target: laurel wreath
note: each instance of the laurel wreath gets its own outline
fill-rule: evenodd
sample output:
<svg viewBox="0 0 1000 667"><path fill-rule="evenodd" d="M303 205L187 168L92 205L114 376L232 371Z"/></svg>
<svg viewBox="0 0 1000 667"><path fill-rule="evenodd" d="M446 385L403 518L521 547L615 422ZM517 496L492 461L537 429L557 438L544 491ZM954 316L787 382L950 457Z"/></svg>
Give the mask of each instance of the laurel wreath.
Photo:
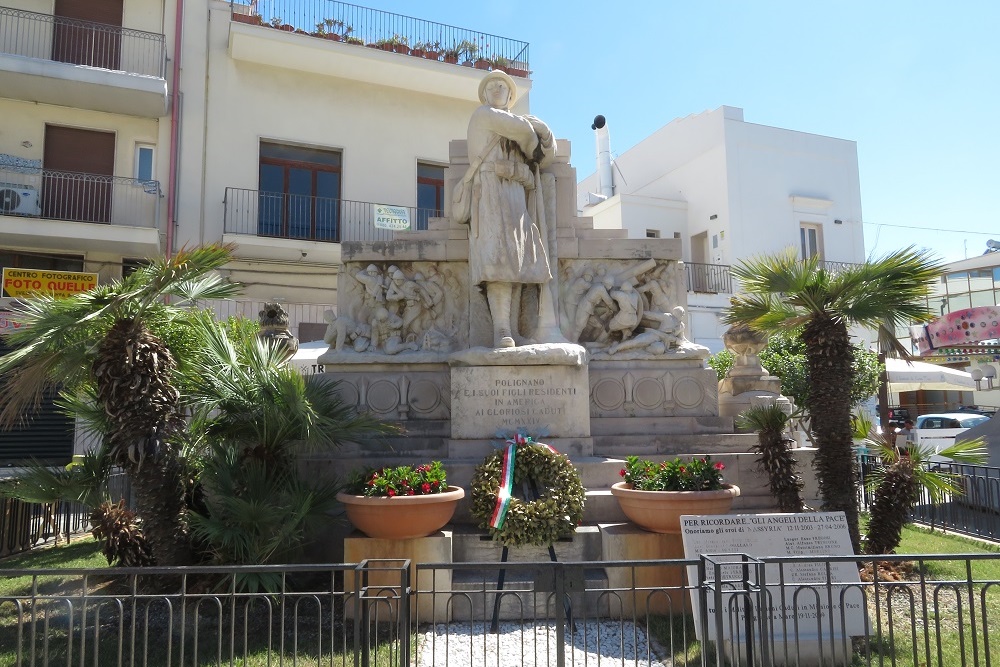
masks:
<svg viewBox="0 0 1000 667"><path fill-rule="evenodd" d="M539 497L531 502L518 497L512 498L502 529L495 529L488 524L496 504L503 462L503 450L499 450L487 456L475 470L472 482L472 514L478 520L480 528L489 530L493 539L507 546L550 545L558 539L571 535L582 520L585 500L585 490L577 470L565 455L554 452L544 445L527 444L518 446L514 468L514 488L520 491L523 483L533 480Z"/></svg>

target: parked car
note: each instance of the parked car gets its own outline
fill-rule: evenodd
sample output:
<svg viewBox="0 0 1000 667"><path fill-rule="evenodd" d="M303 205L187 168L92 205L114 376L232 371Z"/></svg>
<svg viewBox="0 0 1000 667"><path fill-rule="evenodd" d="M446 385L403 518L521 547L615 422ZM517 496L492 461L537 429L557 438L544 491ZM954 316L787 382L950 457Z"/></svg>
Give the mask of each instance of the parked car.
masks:
<svg viewBox="0 0 1000 667"><path fill-rule="evenodd" d="M910 440L915 444L932 448L935 453L954 444L957 435L990 419L986 416L969 412L930 414L918 416ZM946 462L950 459L942 457L932 457L931 460Z"/></svg>

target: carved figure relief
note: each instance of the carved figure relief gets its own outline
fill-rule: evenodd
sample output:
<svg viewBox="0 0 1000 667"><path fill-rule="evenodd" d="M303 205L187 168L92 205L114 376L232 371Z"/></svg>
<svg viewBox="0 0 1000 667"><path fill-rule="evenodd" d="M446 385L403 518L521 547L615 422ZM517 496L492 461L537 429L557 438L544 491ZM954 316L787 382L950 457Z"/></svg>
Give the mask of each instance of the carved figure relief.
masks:
<svg viewBox="0 0 1000 667"><path fill-rule="evenodd" d="M436 353L448 352L457 346L461 327L467 324L467 317L457 305L462 301L465 282L457 275L461 269L447 266L441 267L431 262L402 262L395 264L373 263L346 267L342 288L344 314L336 315L330 311L325 315L328 325L325 339L336 352L364 352L395 355L422 351Z"/></svg>
<svg viewBox="0 0 1000 667"><path fill-rule="evenodd" d="M585 346L596 354L616 355L629 352L629 358L643 358L675 353L681 348L698 348L684 338L684 308L670 301L670 264L658 264L651 259L635 263L613 262L565 267L562 275L563 291L561 321L568 338Z"/></svg>

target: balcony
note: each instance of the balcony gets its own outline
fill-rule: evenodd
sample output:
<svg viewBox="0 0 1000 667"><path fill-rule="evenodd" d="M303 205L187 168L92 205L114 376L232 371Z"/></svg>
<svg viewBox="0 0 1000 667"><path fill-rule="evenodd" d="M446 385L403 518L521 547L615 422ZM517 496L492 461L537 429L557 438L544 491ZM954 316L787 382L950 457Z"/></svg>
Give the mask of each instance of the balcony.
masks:
<svg viewBox="0 0 1000 667"><path fill-rule="evenodd" d="M0 166L0 235L6 242L22 246L64 250L69 243L74 249L109 251L128 256L146 256L159 252L159 234L157 226L161 196L159 182L89 174L56 171L30 167Z"/></svg>
<svg viewBox="0 0 1000 667"><path fill-rule="evenodd" d="M240 237L228 239L242 246L255 247L258 253L267 249L266 255L281 259L283 247L292 259L299 259L298 253L304 242L315 248L327 261L340 262L339 248L333 246L343 242L387 242L393 240L393 231L374 227L375 209L378 203L235 188L226 188L224 220L224 234ZM393 206L406 210L412 227L417 230L426 229L430 218L442 215L440 211L404 206Z"/></svg>
<svg viewBox="0 0 1000 667"><path fill-rule="evenodd" d="M688 292L711 294L732 294L732 280L729 265L718 265L694 263L685 263L686 280Z"/></svg>
<svg viewBox="0 0 1000 667"><path fill-rule="evenodd" d="M526 79L529 75L528 44L517 40L345 3L326 0L256 0L247 4L232 2L229 51L233 59L411 90L426 92L471 101L478 100L478 84L484 69L501 68L513 76ZM518 86L527 90L531 83L525 81Z"/></svg>
<svg viewBox="0 0 1000 667"><path fill-rule="evenodd" d="M159 117L167 114L166 55L164 35L4 7L0 8L0 94L7 98L146 117Z"/></svg>

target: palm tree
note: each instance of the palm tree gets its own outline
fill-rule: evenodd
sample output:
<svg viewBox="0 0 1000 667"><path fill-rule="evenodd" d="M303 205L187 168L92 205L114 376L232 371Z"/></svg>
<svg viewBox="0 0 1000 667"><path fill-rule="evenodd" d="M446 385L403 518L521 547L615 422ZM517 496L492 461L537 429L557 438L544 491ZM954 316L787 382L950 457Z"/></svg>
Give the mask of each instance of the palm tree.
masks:
<svg viewBox="0 0 1000 667"><path fill-rule="evenodd" d="M157 333L191 318L196 313L186 306L197 300L231 297L239 288L214 273L230 258L231 247L215 245L180 251L173 257L155 260L126 277L71 297L59 298L41 294L13 306L14 316L24 326L7 337L17 349L0 359L0 423L8 425L18 422L38 401L44 388L58 385L71 394L91 385L109 423L107 441L112 461L126 470L132 479L139 516L157 562L162 565L189 564L193 556L185 520L184 469L175 436L183 427L178 391L172 379L178 364L170 348ZM168 306L163 299L174 299Z"/></svg>
<svg viewBox="0 0 1000 667"><path fill-rule="evenodd" d="M229 333L206 313L195 324L201 328L204 346L180 371L184 378L185 401L190 403L192 418L188 431L192 448L199 451L203 464L200 480L205 489L206 511L190 514L194 535L205 543L214 561L227 564L260 564L286 562L300 551L314 526L327 521L339 488L335 482L310 483L298 475L296 455L335 448L346 442L397 432L396 428L365 413L357 413L340 399L338 384L316 376L307 378L286 363L287 352L275 344L238 330ZM246 575L237 583L248 590L269 589L275 582L266 575Z"/></svg>
<svg viewBox="0 0 1000 667"><path fill-rule="evenodd" d="M739 279L742 292L733 298L725 320L731 324L745 324L764 332L795 330L805 343L811 389L806 402L817 447L815 465L824 511L845 511L854 548L860 550L859 517L857 503L858 479L852 447L851 410L852 363L853 359L849 328L856 324L876 331L880 352L907 357L909 352L896 341L895 332L898 327L932 319L935 314L925 306L931 284L943 273L940 264L923 252L908 248L879 259L833 271L824 268L817 257L800 260L793 248L773 256L756 257L732 268L733 274Z"/></svg>
<svg viewBox="0 0 1000 667"><path fill-rule="evenodd" d="M918 444L912 445L904 455L889 441L869 439L866 443L877 451L883 465L870 475L865 484L875 493L870 509L870 519L866 534L866 550L868 554L892 554L900 543L902 531L923 492L927 493L932 503L938 503L947 495L961 495L962 489L955 483L961 476L927 466L935 454L961 464L985 465L987 455L982 439L958 442L937 452L933 448Z"/></svg>
<svg viewBox="0 0 1000 667"><path fill-rule="evenodd" d="M796 460L792 455L788 445L793 441L785 435L785 431L791 416L785 413L777 404L751 406L737 416L737 427L758 431L758 445L753 448L761 456L756 461L768 478L770 491L777 501L779 512L803 512L804 504L801 495L803 483L796 470Z"/></svg>

